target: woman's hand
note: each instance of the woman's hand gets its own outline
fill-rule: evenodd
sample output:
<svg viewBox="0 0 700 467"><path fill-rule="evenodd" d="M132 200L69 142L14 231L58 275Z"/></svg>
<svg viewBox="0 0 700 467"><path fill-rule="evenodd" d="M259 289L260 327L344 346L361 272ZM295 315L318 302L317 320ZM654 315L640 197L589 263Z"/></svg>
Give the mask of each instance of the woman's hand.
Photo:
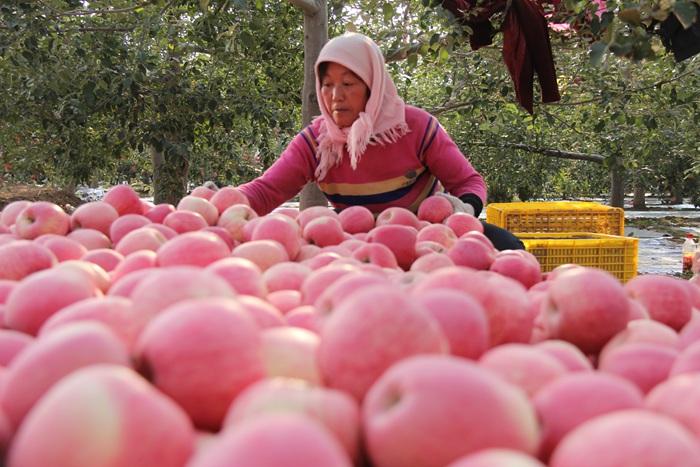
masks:
<svg viewBox="0 0 700 467"><path fill-rule="evenodd" d="M446 198L452 204L454 213L460 212L469 214L473 216L475 215L475 211L472 205L462 201L458 198L454 196L444 192L437 193L435 194Z"/></svg>

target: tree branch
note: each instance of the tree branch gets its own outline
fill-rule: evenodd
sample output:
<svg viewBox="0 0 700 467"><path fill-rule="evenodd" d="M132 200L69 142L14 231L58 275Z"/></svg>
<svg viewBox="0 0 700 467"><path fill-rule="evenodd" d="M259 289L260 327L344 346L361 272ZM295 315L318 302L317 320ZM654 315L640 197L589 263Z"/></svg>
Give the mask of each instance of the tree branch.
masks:
<svg viewBox="0 0 700 467"><path fill-rule="evenodd" d="M319 12L319 7L318 3L314 0L288 0L291 4L299 8L307 15L312 16Z"/></svg>
<svg viewBox="0 0 700 467"><path fill-rule="evenodd" d="M131 12L143 7L156 3L151 0L129 7L110 9L95 9L91 10L85 9L80 9L63 12L56 14L59 16L83 16L94 15L115 14Z"/></svg>
<svg viewBox="0 0 700 467"><path fill-rule="evenodd" d="M606 157L598 154L590 154L558 150L559 149L540 148L528 145L516 143L507 143L493 144L474 142L476 143L470 143L476 146L509 148L523 150L529 152L541 154L552 157L568 159L589 161L597 163L603 163L606 159Z"/></svg>

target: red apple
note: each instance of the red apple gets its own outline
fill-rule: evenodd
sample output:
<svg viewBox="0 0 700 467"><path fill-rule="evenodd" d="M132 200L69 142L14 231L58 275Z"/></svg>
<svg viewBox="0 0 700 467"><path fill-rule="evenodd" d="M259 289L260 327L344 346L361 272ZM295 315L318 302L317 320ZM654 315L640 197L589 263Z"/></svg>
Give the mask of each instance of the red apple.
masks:
<svg viewBox="0 0 700 467"><path fill-rule="evenodd" d="M55 234L65 236L70 230L70 216L59 206L52 202L40 201L32 203L20 212L15 219L15 224L16 234L21 238L30 240L38 237L43 234Z"/></svg>
<svg viewBox="0 0 700 467"><path fill-rule="evenodd" d="M113 206L121 217L128 214L143 214L143 206L140 197L132 187L126 184L120 184L112 187L108 190L103 199L103 201Z"/></svg>
<svg viewBox="0 0 700 467"><path fill-rule="evenodd" d="M362 415L367 451L375 467L401 466L410 467L442 467L468 454L490 448L508 448L527 453L535 453L539 439L539 431L534 409L522 391L468 360L450 356L416 356L399 362L387 370L373 385L365 398Z"/></svg>
<svg viewBox="0 0 700 467"><path fill-rule="evenodd" d="M41 466L64 467L79 466L102 467L125 467L144 466L179 467L186 464L194 449L194 429L183 411L132 371L124 367L111 365L93 365L70 374L55 385L40 401L21 426L13 441L8 458L8 466Z"/></svg>
<svg viewBox="0 0 700 467"><path fill-rule="evenodd" d="M374 216L370 210L363 206L358 205L356 206L351 206L342 210L338 216L344 231L351 234L365 233L368 232L375 227L375 221Z"/></svg>

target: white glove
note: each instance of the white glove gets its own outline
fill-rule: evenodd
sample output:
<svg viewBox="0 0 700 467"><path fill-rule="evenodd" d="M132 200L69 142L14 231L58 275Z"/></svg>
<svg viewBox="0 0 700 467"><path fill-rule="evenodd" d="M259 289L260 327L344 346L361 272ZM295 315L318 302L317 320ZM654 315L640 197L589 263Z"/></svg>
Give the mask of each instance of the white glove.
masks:
<svg viewBox="0 0 700 467"><path fill-rule="evenodd" d="M456 213L460 212L469 214L473 216L475 215L475 211L472 205L464 202L458 198L452 195L442 192L438 193L435 195L441 196L447 199L451 203L453 207L453 211Z"/></svg>
<svg viewBox="0 0 700 467"><path fill-rule="evenodd" d="M215 182L211 181L205 181L202 186L203 186L210 189L214 191L218 191L218 187Z"/></svg>

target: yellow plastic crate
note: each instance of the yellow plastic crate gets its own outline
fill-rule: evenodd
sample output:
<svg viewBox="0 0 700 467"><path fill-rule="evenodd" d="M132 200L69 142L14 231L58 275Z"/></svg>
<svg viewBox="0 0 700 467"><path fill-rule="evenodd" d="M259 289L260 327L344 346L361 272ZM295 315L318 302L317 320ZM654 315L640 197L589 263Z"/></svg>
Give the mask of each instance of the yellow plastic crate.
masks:
<svg viewBox="0 0 700 467"><path fill-rule="evenodd" d="M637 275L638 257L638 238L583 232L568 232L566 233L517 233L516 236L521 239L527 250L539 260L543 272L549 272L559 265L572 263L606 270L624 282Z"/></svg>
<svg viewBox="0 0 700 467"><path fill-rule="evenodd" d="M514 233L523 232L588 232L624 236L624 210L592 202L555 201L551 202L530 202L492 203L486 206L486 222L504 228Z"/></svg>

